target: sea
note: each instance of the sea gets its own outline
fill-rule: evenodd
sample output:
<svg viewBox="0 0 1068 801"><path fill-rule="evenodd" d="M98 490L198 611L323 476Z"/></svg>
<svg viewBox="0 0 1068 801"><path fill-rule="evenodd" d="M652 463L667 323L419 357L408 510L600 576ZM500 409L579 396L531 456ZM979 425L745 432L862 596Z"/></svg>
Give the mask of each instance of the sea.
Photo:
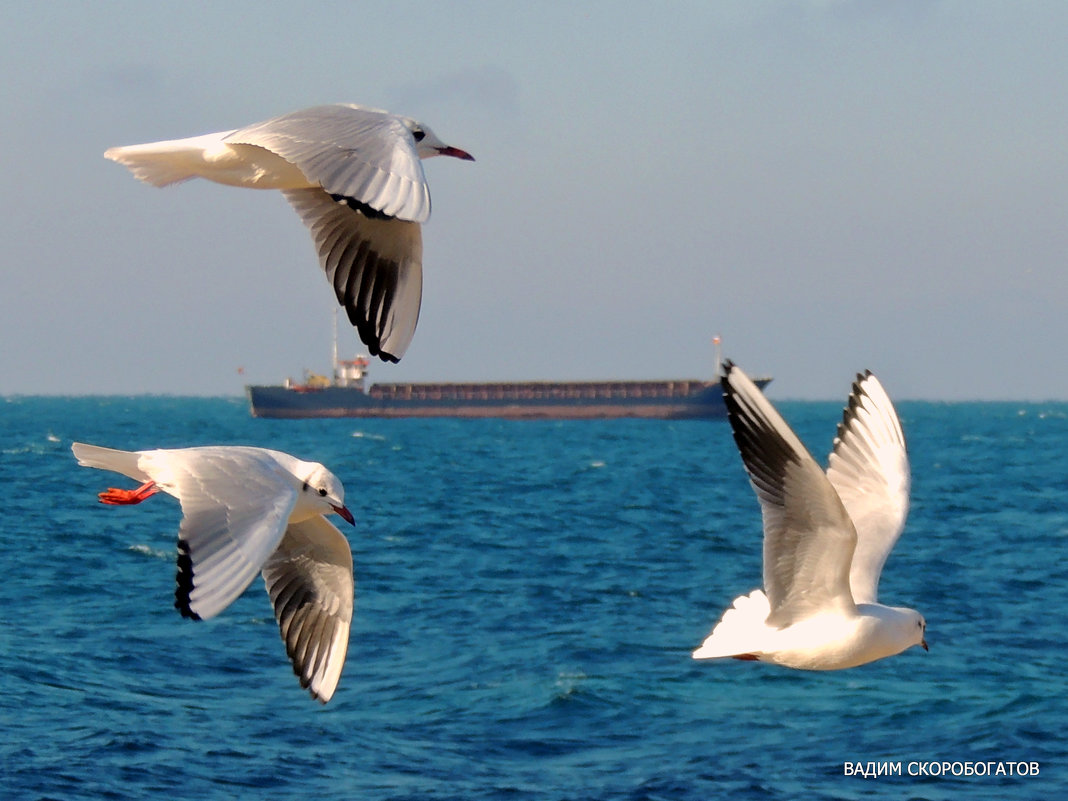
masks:
<svg viewBox="0 0 1068 801"><path fill-rule="evenodd" d="M559 800L1063 798L1068 782L1068 403L898 403L909 447L914 482L908 524L883 573L880 600L924 613L929 646L851 670L819 674L739 661L696 662L689 657L733 598L761 585L761 515L725 421L258 420L239 397L0 397L0 677L0 797L7 799L215 799ZM95 495L109 486L133 486L122 476L78 467L69 449L73 440L132 450L222 443L265 446L324 463L343 480L357 526L338 520L354 551L357 603L346 667L334 700L322 706L301 689L289 666L261 580L215 620L182 620L173 605L178 504L162 493L135 507L103 507ZM777 406L823 464L841 414L841 403L783 401Z"/></svg>

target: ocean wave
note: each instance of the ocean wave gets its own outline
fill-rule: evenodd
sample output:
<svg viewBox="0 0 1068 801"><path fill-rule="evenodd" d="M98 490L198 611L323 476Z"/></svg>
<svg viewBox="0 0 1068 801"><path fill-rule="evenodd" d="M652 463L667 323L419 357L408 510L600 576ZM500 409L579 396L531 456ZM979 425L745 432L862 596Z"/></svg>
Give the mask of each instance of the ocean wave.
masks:
<svg viewBox="0 0 1068 801"><path fill-rule="evenodd" d="M131 552L151 557L151 558L170 561L175 558L176 550L164 550L145 544L134 544L128 546L127 550Z"/></svg>

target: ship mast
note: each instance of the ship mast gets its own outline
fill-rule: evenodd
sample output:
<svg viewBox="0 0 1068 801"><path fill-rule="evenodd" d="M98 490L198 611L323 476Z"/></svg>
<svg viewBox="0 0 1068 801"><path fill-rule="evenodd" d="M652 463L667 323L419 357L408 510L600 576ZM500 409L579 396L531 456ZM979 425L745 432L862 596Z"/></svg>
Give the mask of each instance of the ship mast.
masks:
<svg viewBox="0 0 1068 801"><path fill-rule="evenodd" d="M336 304L333 307L333 338L332 361L332 372L334 384L338 382L339 376L338 349L338 325L337 321L338 313L338 308Z"/></svg>

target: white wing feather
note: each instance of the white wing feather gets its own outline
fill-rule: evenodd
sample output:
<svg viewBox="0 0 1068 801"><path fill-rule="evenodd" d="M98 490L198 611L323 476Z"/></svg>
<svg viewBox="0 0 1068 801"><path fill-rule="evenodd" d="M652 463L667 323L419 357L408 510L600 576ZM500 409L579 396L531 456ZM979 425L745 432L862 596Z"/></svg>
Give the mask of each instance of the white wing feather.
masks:
<svg viewBox="0 0 1068 801"><path fill-rule="evenodd" d="M853 597L857 603L875 603L881 571L904 526L909 504L910 473L904 436L893 405L879 381L870 373L858 375L830 454L827 476L839 496L857 531L857 546L852 562L850 581Z"/></svg>
<svg viewBox="0 0 1068 801"><path fill-rule="evenodd" d="M227 143L260 146L275 153L299 168L309 180L322 186L327 193L353 198L388 216L414 222L425 222L431 213L429 190L412 134L399 117L385 112L341 104L304 109L236 130L225 137Z"/></svg>
<svg viewBox="0 0 1068 801"><path fill-rule="evenodd" d="M724 396L734 436L761 506L764 525L764 587L771 606L767 624L782 628L821 610L838 609L846 613L856 610L849 592L849 569L857 536L843 506L818 464L757 386L737 367L727 362L723 378Z"/></svg>
<svg viewBox="0 0 1068 801"><path fill-rule="evenodd" d="M179 531L178 584L175 606L186 616L205 619L215 616L238 598L260 571L281 540L298 492L291 479L269 452L258 448L205 447L142 452L139 466L160 488L179 499L183 513Z"/></svg>

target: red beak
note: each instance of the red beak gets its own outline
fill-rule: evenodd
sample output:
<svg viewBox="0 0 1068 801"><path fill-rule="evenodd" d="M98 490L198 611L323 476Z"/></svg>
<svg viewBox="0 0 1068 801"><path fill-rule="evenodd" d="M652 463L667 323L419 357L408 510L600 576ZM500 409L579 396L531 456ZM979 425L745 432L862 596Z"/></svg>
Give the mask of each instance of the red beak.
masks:
<svg viewBox="0 0 1068 801"><path fill-rule="evenodd" d="M331 504L331 505L335 512L352 525L355 525L355 520L353 514L344 506L336 506Z"/></svg>
<svg viewBox="0 0 1068 801"><path fill-rule="evenodd" d="M446 146L437 149L439 154L442 155L454 157L463 160L475 161L474 157L462 149L450 146Z"/></svg>

